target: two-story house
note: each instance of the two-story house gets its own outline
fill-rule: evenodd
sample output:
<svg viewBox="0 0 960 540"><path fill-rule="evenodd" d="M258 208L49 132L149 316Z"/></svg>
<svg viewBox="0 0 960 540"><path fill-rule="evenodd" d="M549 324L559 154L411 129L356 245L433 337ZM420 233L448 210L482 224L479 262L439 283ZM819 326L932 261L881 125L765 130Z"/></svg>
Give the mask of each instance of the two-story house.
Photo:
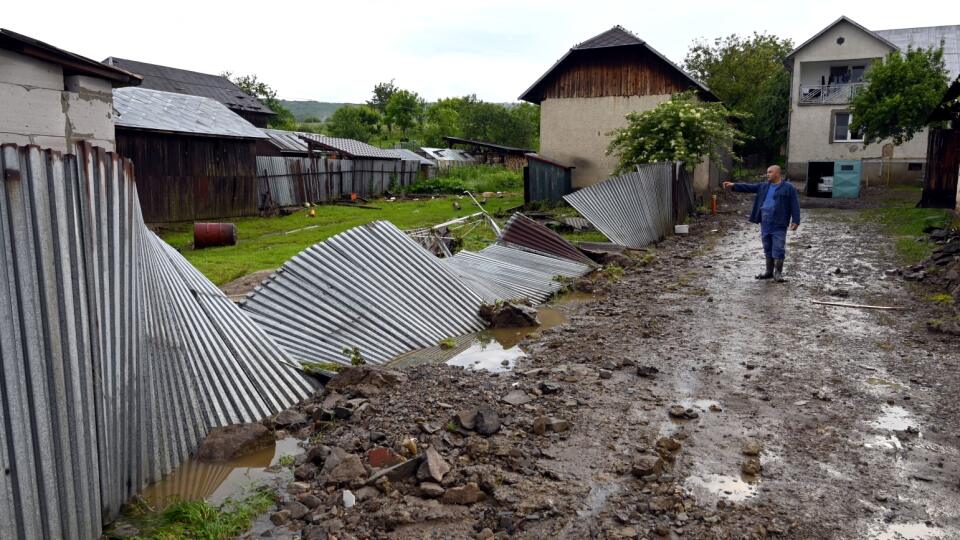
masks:
<svg viewBox="0 0 960 540"><path fill-rule="evenodd" d="M952 81L960 72L960 25L871 31L847 17L841 17L793 50L787 57L787 66L792 75L787 161L787 175L794 180L807 180L807 195L829 195L834 178L846 177L871 183L919 181L923 178L927 141L926 131L919 133L902 145L894 146L889 139L864 146L862 135L851 128L853 120L848 107L852 96L864 86L864 75L874 63L893 51L906 51L908 47L929 49L944 46L944 59Z"/></svg>

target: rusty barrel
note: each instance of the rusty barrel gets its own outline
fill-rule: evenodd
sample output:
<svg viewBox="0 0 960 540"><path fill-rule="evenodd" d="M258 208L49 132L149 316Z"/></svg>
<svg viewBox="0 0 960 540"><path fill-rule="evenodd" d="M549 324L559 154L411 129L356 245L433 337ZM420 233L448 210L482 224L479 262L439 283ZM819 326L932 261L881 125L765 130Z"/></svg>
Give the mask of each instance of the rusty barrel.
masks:
<svg viewBox="0 0 960 540"><path fill-rule="evenodd" d="M202 222L198 222L194 224L194 248L199 249L207 247L226 246L236 245L237 241L237 229L235 224L231 223Z"/></svg>

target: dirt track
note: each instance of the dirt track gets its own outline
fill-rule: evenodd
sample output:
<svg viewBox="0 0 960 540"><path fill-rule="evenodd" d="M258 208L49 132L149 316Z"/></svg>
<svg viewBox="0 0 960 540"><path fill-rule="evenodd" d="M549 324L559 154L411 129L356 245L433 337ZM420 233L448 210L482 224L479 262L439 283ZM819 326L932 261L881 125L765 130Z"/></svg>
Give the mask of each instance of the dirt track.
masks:
<svg viewBox="0 0 960 540"><path fill-rule="evenodd" d="M956 407L960 385L960 357L956 339L931 334L922 326L934 307L900 278L884 273L895 265L889 240L855 218L854 210L804 209L801 230L788 234L787 284L754 281L761 262L758 234L741 216L732 213L695 222L690 238L675 237L658 248L655 263L630 269L593 302L564 305L571 321L524 342L529 355L511 372L495 375L439 365L407 369L408 380L370 399L372 412L317 435L320 442L361 454L371 447L369 432L383 432L388 446L411 434L437 449L453 468L442 484L448 489L474 480L487 498L468 508L429 501L412 482L401 482L351 509L332 508L301 526L304 537L474 538L497 532L498 537L556 538L960 538L960 416ZM502 418L500 431L488 439L461 429L418 434L418 422L444 426L458 409L491 404ZM534 419L542 415L570 421L569 432L543 435L531 433ZM761 474L741 475L744 444L750 440L760 443ZM878 311L814 305L811 300L902 306L906 311ZM525 390L531 403L513 406L499 400L511 390ZM667 410L674 404L693 411L692 419L672 419ZM658 474L645 470L657 458ZM544 381L560 391L543 393ZM337 492L327 490L327 500L335 501Z"/></svg>

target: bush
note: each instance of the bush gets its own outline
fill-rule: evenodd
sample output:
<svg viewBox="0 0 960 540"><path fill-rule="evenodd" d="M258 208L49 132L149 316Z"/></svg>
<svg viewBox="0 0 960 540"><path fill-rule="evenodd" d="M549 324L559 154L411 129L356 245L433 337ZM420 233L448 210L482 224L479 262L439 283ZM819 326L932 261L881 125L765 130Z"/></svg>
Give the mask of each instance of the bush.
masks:
<svg viewBox="0 0 960 540"><path fill-rule="evenodd" d="M461 193L466 190L473 192L515 192L522 191L523 186L522 177L522 172L518 170L510 170L500 166L478 165L466 165L447 169L434 178L417 182L408 188L408 192L419 193Z"/></svg>

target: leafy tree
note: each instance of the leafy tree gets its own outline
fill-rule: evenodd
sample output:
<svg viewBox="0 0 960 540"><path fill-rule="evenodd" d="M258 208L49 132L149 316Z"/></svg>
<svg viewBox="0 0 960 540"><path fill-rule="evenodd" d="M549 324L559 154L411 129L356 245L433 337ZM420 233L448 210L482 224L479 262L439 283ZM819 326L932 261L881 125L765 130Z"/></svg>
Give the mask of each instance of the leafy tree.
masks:
<svg viewBox="0 0 960 540"><path fill-rule="evenodd" d="M276 114L268 123L268 127L275 129L297 130L298 124L293 114L281 104L276 91L266 83L259 80L255 74L239 76L235 76L230 72L224 72L220 74L235 84L245 93L257 99Z"/></svg>
<svg viewBox="0 0 960 540"><path fill-rule="evenodd" d="M387 122L387 127L388 131L392 131L392 126L386 114L386 108L391 96L400 89L394 83L394 78L387 82L378 83L374 86L372 98L367 101L367 105L378 111Z"/></svg>
<svg viewBox="0 0 960 540"><path fill-rule="evenodd" d="M421 144L428 147L440 147L444 145L443 136L460 136L460 117L456 107L447 100L441 100L426 109L425 119L421 129Z"/></svg>
<svg viewBox="0 0 960 540"><path fill-rule="evenodd" d="M786 141L789 109L789 74L782 63L792 48L792 41L772 35L754 33L750 38L733 35L716 39L711 43L700 40L694 42L685 59L685 69L708 86L715 95L730 109L744 114L742 128L747 136L738 149L742 154L761 154L769 158L777 157Z"/></svg>
<svg viewBox="0 0 960 540"><path fill-rule="evenodd" d="M404 137L406 137L408 130L416 124L418 119L422 115L423 100L419 97L417 93L402 89L394 92L390 97L386 105L385 114L389 125L395 125L400 128Z"/></svg>
<svg viewBox="0 0 960 540"><path fill-rule="evenodd" d="M720 151L732 151L732 146L743 141L743 134L728 121L737 116L720 103L700 102L692 91L674 95L675 96L653 109L642 112L633 112L627 115L628 125L615 131L606 153L619 156L619 172L631 170L638 164L668 161L683 161L688 169L693 169L706 156L720 163Z"/></svg>
<svg viewBox="0 0 960 540"><path fill-rule="evenodd" d="M369 142L377 130L381 115L373 108L365 105L353 106L347 105L337 109L327 121L326 130L331 136L358 140L364 142Z"/></svg>
<svg viewBox="0 0 960 540"><path fill-rule="evenodd" d="M884 60L876 62L870 67L865 75L866 86L853 97L850 107L853 118L851 129L863 131L865 145L888 138L898 145L910 139L927 125L927 119L942 98L948 87L948 77L943 58L943 45L937 49L917 49L909 48L904 54L894 50Z"/></svg>

